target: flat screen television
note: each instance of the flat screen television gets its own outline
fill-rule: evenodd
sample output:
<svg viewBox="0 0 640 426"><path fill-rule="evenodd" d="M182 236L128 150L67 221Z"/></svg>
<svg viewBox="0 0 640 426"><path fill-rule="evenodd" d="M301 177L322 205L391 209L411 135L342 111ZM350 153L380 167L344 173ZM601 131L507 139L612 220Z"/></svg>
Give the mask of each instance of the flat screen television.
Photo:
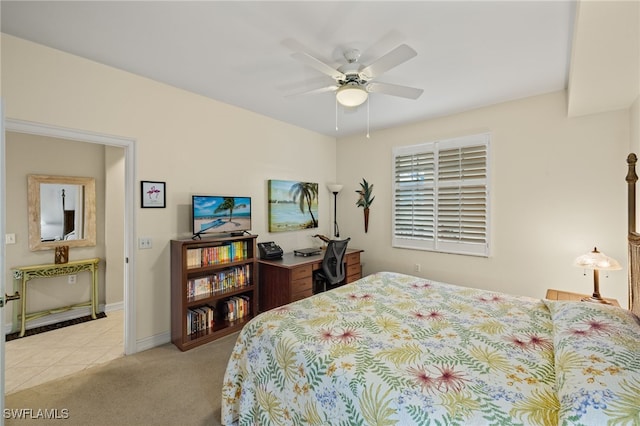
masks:
<svg viewBox="0 0 640 426"><path fill-rule="evenodd" d="M192 207L193 231L194 237L208 234L229 233L233 235L241 235L251 229L251 197L225 196L199 195L192 195Z"/></svg>

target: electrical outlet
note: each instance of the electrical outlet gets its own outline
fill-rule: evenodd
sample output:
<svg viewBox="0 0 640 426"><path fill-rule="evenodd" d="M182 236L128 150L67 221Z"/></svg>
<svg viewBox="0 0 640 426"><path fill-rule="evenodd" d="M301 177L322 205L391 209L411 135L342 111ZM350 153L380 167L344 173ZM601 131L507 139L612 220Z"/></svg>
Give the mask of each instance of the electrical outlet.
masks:
<svg viewBox="0 0 640 426"><path fill-rule="evenodd" d="M421 272L421 265L417 263L415 264L414 265L414 272Z"/></svg>
<svg viewBox="0 0 640 426"><path fill-rule="evenodd" d="M73 274L68 276L68 284L75 284L77 281L77 275Z"/></svg>
<svg viewBox="0 0 640 426"><path fill-rule="evenodd" d="M152 239L149 237L139 237L138 242L138 248L141 249L151 249L152 247Z"/></svg>
<svg viewBox="0 0 640 426"><path fill-rule="evenodd" d="M15 244L16 242L16 235L12 233L5 235L5 244Z"/></svg>

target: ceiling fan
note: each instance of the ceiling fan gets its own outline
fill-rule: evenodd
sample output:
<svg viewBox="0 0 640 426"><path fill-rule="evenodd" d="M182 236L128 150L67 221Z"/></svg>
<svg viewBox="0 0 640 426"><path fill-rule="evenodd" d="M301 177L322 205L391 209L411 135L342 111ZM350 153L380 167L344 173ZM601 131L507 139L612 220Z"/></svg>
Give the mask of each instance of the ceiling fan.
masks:
<svg viewBox="0 0 640 426"><path fill-rule="evenodd" d="M416 99L423 93L422 89L374 81L378 76L416 56L417 52L406 44L402 44L365 67L358 62L361 53L356 49L351 49L344 51L343 55L347 63L335 68L304 52L293 53L293 58L329 76L335 80L335 84L310 90L297 95L312 94L335 91L337 102L346 107L356 107L364 103L368 98L368 93L380 93L412 99Z"/></svg>

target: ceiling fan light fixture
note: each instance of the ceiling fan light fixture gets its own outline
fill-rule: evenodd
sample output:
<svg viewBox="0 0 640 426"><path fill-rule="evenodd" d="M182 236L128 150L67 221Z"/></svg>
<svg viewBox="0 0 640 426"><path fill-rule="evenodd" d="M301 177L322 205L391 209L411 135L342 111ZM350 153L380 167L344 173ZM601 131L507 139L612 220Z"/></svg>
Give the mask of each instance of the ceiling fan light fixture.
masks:
<svg viewBox="0 0 640 426"><path fill-rule="evenodd" d="M367 100L368 96L368 92L363 88L359 86L353 85L346 85L339 88L336 94L336 98L338 102L342 105L346 107L356 107L362 104Z"/></svg>

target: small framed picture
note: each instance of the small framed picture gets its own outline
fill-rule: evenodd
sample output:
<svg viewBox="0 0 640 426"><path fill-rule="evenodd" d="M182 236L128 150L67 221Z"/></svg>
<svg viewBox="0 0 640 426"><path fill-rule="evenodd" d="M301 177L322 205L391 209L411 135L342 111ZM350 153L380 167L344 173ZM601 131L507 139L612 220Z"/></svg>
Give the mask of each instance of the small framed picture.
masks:
<svg viewBox="0 0 640 426"><path fill-rule="evenodd" d="M55 264L64 264L68 263L69 255L69 246L56 246L55 249L55 256L54 258Z"/></svg>
<svg viewBox="0 0 640 426"><path fill-rule="evenodd" d="M166 208L166 182L148 181L141 181L141 208Z"/></svg>

